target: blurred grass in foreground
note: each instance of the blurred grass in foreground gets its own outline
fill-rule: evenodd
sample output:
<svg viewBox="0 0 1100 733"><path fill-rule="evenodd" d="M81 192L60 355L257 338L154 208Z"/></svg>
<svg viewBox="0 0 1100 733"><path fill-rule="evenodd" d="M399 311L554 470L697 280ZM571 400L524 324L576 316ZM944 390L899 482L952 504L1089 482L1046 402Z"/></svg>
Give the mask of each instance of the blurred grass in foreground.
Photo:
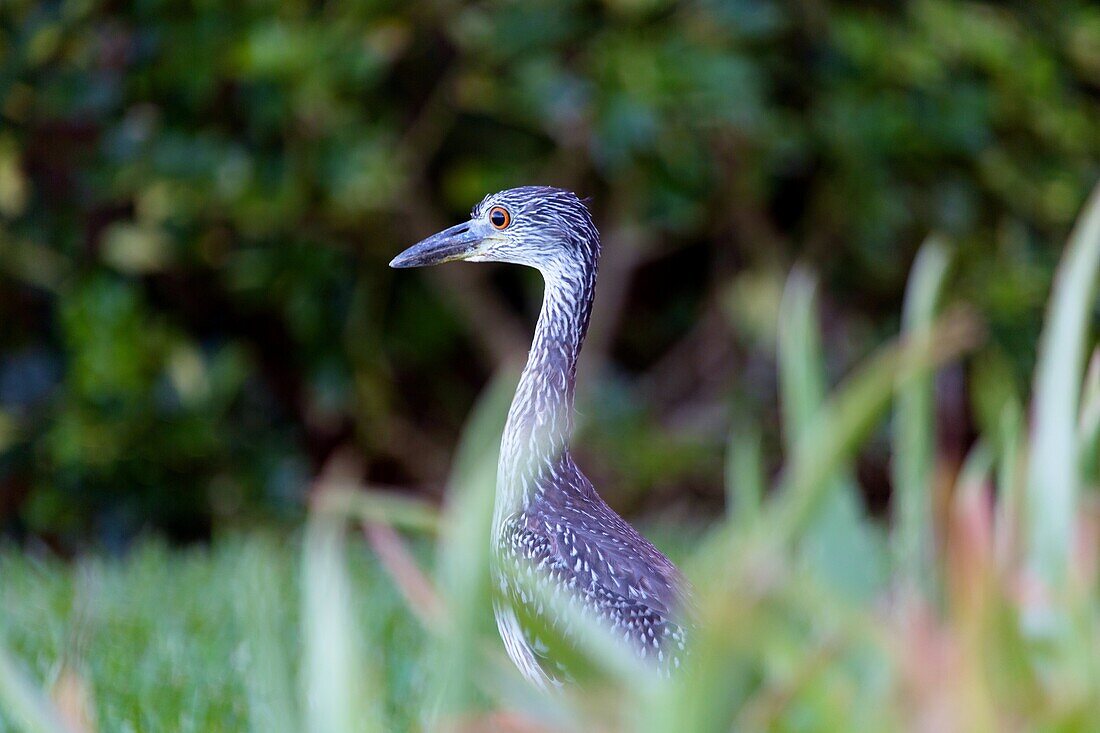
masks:
<svg viewBox="0 0 1100 733"><path fill-rule="evenodd" d="M25 730L45 731L113 729L116 719L155 730L154 716L168 716L172 730L252 729L256 731L493 730L724 731L733 730L1089 730L1100 717L1100 620L1096 462L1100 366L1084 373L1100 252L1100 192L1088 204L1063 258L1044 331L1027 435L1017 405L1006 399L995 434L980 437L958 471L936 457L931 373L977 340L974 318L958 309L936 317L949 253L938 244L928 245L912 272L902 334L826 395L811 278L799 270L789 279L780 324L780 367L788 460L766 497L751 427L731 440L730 497L740 505L701 538L684 564L699 593L693 649L682 675L667 685L651 677L616 640L576 618L594 672L585 683L548 701L522 682L505 659L491 622L487 551L497 442L509 391L506 379L492 386L468 425L443 514L387 496L352 494L338 471L319 479L299 562L269 537L235 541L209 555L173 560L154 548L117 567L93 561L76 571L77 603L65 573L11 558L3 560L5 628L9 643L49 681L77 678L79 694L40 694L8 652L0 656L0 701ZM896 501L891 551L882 535L855 509L851 460L897 395L893 413ZM434 579L426 580L400 536L370 530L388 522L421 532L439 529ZM392 584L376 573L353 579L372 563L347 534L351 516L362 521ZM73 699L95 701L95 716L74 714ZM415 629L401 599L418 606L415 610L425 630ZM122 645L97 646L117 631ZM296 566L300 603L293 602Z"/></svg>
<svg viewBox="0 0 1100 733"><path fill-rule="evenodd" d="M73 669L89 692L99 731L168 731L191 732L261 730L270 732L303 730L292 716L301 710L297 698L305 673L289 663L302 657L307 635L299 630L302 602L301 576L304 538L259 534L222 538L208 550L172 550L157 542L144 543L121 560L94 558L71 565L57 561L40 561L9 551L0 551L0 634L24 679L35 678L54 701L64 669ZM350 542L344 565L354 590L353 611L359 637L370 642L370 655L358 659L363 668L383 673L390 719L397 729L407 729L418 712L413 706L427 670L419 660L425 637L365 545ZM0 732L44 729L16 726L11 690L0 691ZM428 557L426 542L414 547L419 557Z"/></svg>

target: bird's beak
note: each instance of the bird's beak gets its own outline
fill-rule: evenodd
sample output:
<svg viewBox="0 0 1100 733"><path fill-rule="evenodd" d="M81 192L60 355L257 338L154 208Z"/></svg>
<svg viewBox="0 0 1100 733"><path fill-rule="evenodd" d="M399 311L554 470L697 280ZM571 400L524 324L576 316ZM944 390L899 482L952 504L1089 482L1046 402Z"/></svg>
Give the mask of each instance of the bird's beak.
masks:
<svg viewBox="0 0 1100 733"><path fill-rule="evenodd" d="M474 222L469 221L449 228L423 240L397 255L389 264L394 268L406 268L427 266L464 259L473 254L478 243L483 240L483 236L475 230Z"/></svg>

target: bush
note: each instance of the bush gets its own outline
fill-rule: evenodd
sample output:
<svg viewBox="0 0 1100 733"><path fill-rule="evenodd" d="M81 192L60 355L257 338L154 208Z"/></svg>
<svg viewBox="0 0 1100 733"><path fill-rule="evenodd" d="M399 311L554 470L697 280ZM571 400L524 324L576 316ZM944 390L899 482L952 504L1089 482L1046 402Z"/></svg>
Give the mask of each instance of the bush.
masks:
<svg viewBox="0 0 1100 733"><path fill-rule="evenodd" d="M374 2L328 5L141 2L125 8L105 3L11 1L0 10L0 440L0 522L62 540L123 541L148 523L182 537L205 536L212 522L300 511L300 487L337 445L354 445L374 482L437 483L464 415L487 376L526 345L514 308L534 299L535 283L515 274L393 280L383 265L400 248L456 218L488 191L538 180L593 194L607 254L589 361L599 367L587 463L619 484L668 498L678 486L717 504L722 440L732 420L699 418L705 405L752 411L771 404L771 344L751 330L792 260L807 260L822 274L832 372L895 328L903 277L925 231L942 231L959 246L952 295L977 305L991 327L983 365L1022 392L1058 242L1098 173L1100 14L1087 2L987 4L924 0L896 9L858 2L791 9L779 2L532 2L440 7ZM728 354L708 391L685 389L706 364L698 352Z"/></svg>

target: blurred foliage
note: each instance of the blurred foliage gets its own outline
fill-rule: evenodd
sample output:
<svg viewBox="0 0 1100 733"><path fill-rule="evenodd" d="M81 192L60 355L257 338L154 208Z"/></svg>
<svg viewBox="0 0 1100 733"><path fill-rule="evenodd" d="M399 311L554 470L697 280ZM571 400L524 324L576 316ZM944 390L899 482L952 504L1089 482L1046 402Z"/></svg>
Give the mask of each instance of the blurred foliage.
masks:
<svg viewBox="0 0 1100 733"><path fill-rule="evenodd" d="M735 411L770 412L775 392L771 331L787 264L803 258L821 273L830 379L896 326L904 277L920 240L941 231L960 248L948 298L974 302L989 322L991 337L979 363L997 389L1022 394L1056 257L1074 215L1100 171L1100 11L1090 2L780 2L776 0L451 2L279 2L7 0L0 5L0 525L60 537L124 541L149 522L183 536L204 535L213 519L298 511L303 484L336 446L355 445L373 482L438 484L472 398L497 364L526 347L523 323L538 295L537 282L522 274L463 266L424 277L389 272L384 263L402 247L458 219L488 191L530 182L558 184L592 196L606 255L587 363L594 365L582 443L585 466L629 510L647 492L668 503L676 486L721 500L722 447Z"/></svg>
<svg viewBox="0 0 1100 733"><path fill-rule="evenodd" d="M248 716L279 713L278 697L255 698L263 670L287 663L284 658L262 658L254 646L264 634L276 638L277 654L298 655L300 650L298 601L302 592L298 578L300 539L256 534L222 539L209 548L174 551L157 542L141 542L123 559L86 557L76 564L34 559L28 554L0 551L5 592L0 599L0 632L18 660L29 660L35 678L47 680L56 701L58 681L67 671L77 674L88 690L94 730L169 730L191 733L219 730L248 731ZM360 629L380 650L383 638L389 651L372 659L386 674L386 686L394 692L392 718L400 729L408 729L417 712L411 704L428 674L417 659L424 642L415 623L365 547L358 545L348 554L349 571L359 594L356 611ZM0 701L0 732L18 731L9 709ZM252 730L279 730L269 719ZM292 705L294 696L287 696L282 705Z"/></svg>
<svg viewBox="0 0 1100 733"><path fill-rule="evenodd" d="M1044 325L1030 408L1036 419L1025 436L1018 403L1006 398L995 434L980 437L954 476L934 451L933 374L975 340L975 324L965 309L937 315L948 253L936 239L922 247L906 288L903 336L861 362L839 388L825 392L815 282L800 268L786 281L778 339L785 464L766 498L753 429L740 425L730 442L728 495L735 503L703 532L664 521L661 532L688 575L693 601L685 614L689 648L667 679L618 631L535 579L542 571L516 573L531 601L557 620L543 632L578 664L576 678L551 692L536 689L506 660L491 620L496 591L489 572L489 531L498 443L514 382L505 375L485 390L463 431L443 509L358 486L350 453L337 452L318 477L298 561L274 532L249 532L200 549L168 552L149 544L119 559L86 558L69 565L0 550L0 576L11 591L0 596L0 730L80 733L171 724L181 730L316 731L326 733L377 731L628 731L638 733L757 731L903 731L1092 730L1100 710L1100 540L1093 472L1100 401L1100 347L1086 373L1084 351L1093 341L1086 327L1100 273L1100 185L1065 248ZM852 507L851 459L889 411L898 491L890 553L875 521ZM406 543L397 528L434 533L435 565L425 573L427 542ZM368 558L348 530L358 520L373 551Z"/></svg>

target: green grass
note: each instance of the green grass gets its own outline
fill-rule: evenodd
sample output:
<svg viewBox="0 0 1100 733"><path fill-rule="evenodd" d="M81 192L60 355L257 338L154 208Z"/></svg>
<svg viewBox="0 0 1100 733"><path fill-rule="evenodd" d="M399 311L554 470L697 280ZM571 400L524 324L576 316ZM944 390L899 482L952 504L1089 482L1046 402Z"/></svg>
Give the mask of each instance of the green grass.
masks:
<svg viewBox="0 0 1100 733"><path fill-rule="evenodd" d="M301 646L298 622L301 539L262 536L224 538L208 549L169 550L162 544L149 541L120 559L89 558L72 565L55 560L35 560L9 549L0 554L0 635L31 676L52 688L64 668L73 668L88 687L101 731L169 731L192 732L248 730L250 722L249 686L258 669L247 645L249 616L241 594L257 571L268 581L262 591L269 600L266 619L292 656ZM411 704L426 674L420 655L424 634L364 545L354 542L347 553L357 606L356 618L366 636L378 640L373 666L385 671L391 718L406 729L417 711ZM0 732L18 730L0 710Z"/></svg>

